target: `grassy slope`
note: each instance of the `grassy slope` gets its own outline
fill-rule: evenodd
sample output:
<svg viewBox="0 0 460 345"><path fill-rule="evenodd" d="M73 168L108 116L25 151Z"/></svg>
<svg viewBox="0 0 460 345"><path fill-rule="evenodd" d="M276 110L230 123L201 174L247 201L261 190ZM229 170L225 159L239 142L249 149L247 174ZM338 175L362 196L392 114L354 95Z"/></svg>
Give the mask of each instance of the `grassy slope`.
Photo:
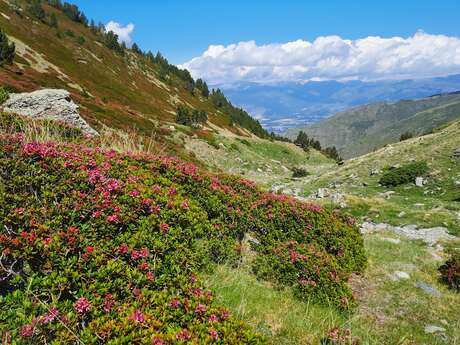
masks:
<svg viewBox="0 0 460 345"><path fill-rule="evenodd" d="M351 211L358 215L365 216L375 221L381 221L396 224L405 224L414 223L423 226L447 226L452 233L460 235L460 226L458 216L460 205L458 201L453 201L460 196L459 186L455 182L460 180L460 161L451 158L454 150L460 147L460 121L456 121L443 129L431 134L390 145L375 152L348 161L340 168L319 176L313 183L308 186L310 193L317 188L327 186L334 182L340 192L347 194ZM422 188L412 184L391 188L395 193L387 198L381 194L391 190L377 185L381 174L370 176L371 170L380 170L388 165L403 164L412 160L427 160L430 170L430 174L427 184Z"/></svg>
<svg viewBox="0 0 460 345"><path fill-rule="evenodd" d="M268 284L254 280L245 264L236 268L220 267L215 274L207 276L208 285L213 288L219 301L228 307L237 315L280 344L317 344L326 330L336 326L347 327L366 344L458 344L460 340L458 312L460 297L437 282L439 261L432 255L433 249L418 241L410 241L390 233L366 234L365 245L370 260L363 279L355 279L353 284L360 303L356 312L350 315L339 314L330 308L324 308L306 303L299 303L293 298L290 289L279 290ZM347 210L364 219L401 225L414 223L424 227L437 226L447 226L452 234L460 234L460 226L457 214L460 210L458 202L453 201L460 193L454 182L460 179L460 161L451 159L452 152L460 146L460 121L456 121L432 134L390 145L375 152L347 161L339 167L327 160L320 160L310 167L311 175L305 178L294 180L280 177L275 173L253 170L251 178L265 182L270 186L282 185L285 191L302 191L306 197L312 194L319 188L329 187L331 191L343 193L348 204ZM370 176L370 171L394 164L403 164L412 160L427 160L430 168L429 184L424 188L408 185L392 189L395 193L388 199L380 194L390 190L377 185L380 175ZM413 286L418 282L427 282L442 292L442 298L431 297ZM435 325L446 329L445 337L424 333L426 325ZM411 276L409 280L393 281L388 277L396 271L405 271ZM400 244L389 243L385 238L400 239ZM439 250L436 255L444 255Z"/></svg>
<svg viewBox="0 0 460 345"><path fill-rule="evenodd" d="M369 259L369 265L363 278L353 280L353 285L360 304L353 314L342 314L331 308L320 306L306 302L300 303L294 298L290 289L276 289L266 283L255 279L246 266L231 268L224 266L219 267L214 274L206 276L207 283L214 291L219 302L229 308L233 314L246 321L277 344L319 344L325 333L330 329L337 326L350 329L353 336L360 338L363 345L426 344L458 344L460 340L460 321L457 314L460 303L460 295L437 283L437 264L424 244L402 239L400 245L387 242L381 238L397 237L391 234L366 236L365 244ZM414 284L421 281L426 282L436 287L443 295L439 298L429 296L421 290L414 288ZM446 329L446 340L436 335L426 334L424 330L426 325L436 325ZM411 275L409 280L393 281L388 277L396 271L406 271Z"/></svg>
<svg viewBox="0 0 460 345"><path fill-rule="evenodd" d="M102 123L110 127L121 128L135 128L141 132L150 133L158 122L174 122L174 114L178 104L185 104L194 108L206 111L214 124L236 131L230 124L230 118L218 110L211 101L202 97L196 91L194 96L186 90L183 82L173 75L168 80L160 80L158 68L147 63L130 51L125 57L119 56L98 42L98 37L82 25L71 21L62 13L48 6L43 5L47 13L55 12L58 18L59 28L55 29L31 19L25 10L19 15L12 10L7 2L1 1L0 6L0 25L10 37L16 40L17 54L15 65L0 69L0 79L3 84L12 86L21 91L31 91L41 87L52 87L68 89L76 101L82 105L81 114L93 125L97 127ZM76 41L79 36L84 37L85 41L81 46ZM74 37L67 35L67 31L74 32ZM84 96L82 90L86 90L90 95ZM26 2L20 2L24 8Z"/></svg>
<svg viewBox="0 0 460 345"><path fill-rule="evenodd" d="M336 146L345 158L353 157L367 153L386 144L398 141L401 134L408 131L420 135L458 118L460 111L460 95L456 94L445 95L417 100L405 100L390 104L386 103L376 103L358 107L342 112L318 124L308 126L303 129L307 134L319 140L325 146ZM296 135L296 131L292 130L288 133L291 137Z"/></svg>

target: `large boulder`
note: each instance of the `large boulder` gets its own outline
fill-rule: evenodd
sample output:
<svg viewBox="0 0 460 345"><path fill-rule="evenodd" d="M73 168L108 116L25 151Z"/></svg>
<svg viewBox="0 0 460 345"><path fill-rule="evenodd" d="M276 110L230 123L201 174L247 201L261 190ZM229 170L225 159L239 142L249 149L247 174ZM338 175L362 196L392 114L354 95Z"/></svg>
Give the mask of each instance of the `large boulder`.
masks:
<svg viewBox="0 0 460 345"><path fill-rule="evenodd" d="M46 119L61 120L68 124L80 129L85 133L91 135L99 135L78 113L78 105L73 102L70 97L70 93L66 90L60 89L43 89L29 93L10 94L8 99L2 106L4 112L9 112L37 119Z"/></svg>

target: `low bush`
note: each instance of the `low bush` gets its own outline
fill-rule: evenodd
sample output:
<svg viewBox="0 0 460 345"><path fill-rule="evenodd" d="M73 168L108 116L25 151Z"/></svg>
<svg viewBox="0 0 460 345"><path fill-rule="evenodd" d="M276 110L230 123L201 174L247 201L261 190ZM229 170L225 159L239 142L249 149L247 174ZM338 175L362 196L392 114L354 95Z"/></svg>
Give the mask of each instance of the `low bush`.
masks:
<svg viewBox="0 0 460 345"><path fill-rule="evenodd" d="M441 281L446 284L451 288L460 293L460 250L450 252L450 257L440 268L439 266L439 271L441 275Z"/></svg>
<svg viewBox="0 0 460 345"><path fill-rule="evenodd" d="M428 171L428 164L424 161L420 161L407 164L401 167L395 168L386 168L379 182L382 186L396 186L412 182L415 182L416 177L426 175Z"/></svg>
<svg viewBox="0 0 460 345"><path fill-rule="evenodd" d="M257 239L254 249L257 255L253 268L258 276L280 284L294 287L300 299L312 299L346 309L353 306L353 298L347 283L351 273L362 271L366 263L362 238L352 218L314 204L303 203L284 195L276 195L259 190L252 182L234 176L210 174L176 158L147 155L124 154L102 150L79 141L38 143L25 140L23 134L14 132L23 128L22 117L16 121L12 116L9 127L0 137L0 268L2 275L0 282L0 332L15 343L76 343L159 344L184 343L259 344L267 341L219 306L197 277L202 270L210 269L212 262L234 262L240 259L241 242L248 231Z"/></svg>
<svg viewBox="0 0 460 345"><path fill-rule="evenodd" d="M309 175L309 173L306 169L297 167L293 167L292 170L292 177L295 178L300 178L305 177Z"/></svg>
<svg viewBox="0 0 460 345"><path fill-rule="evenodd" d="M9 93L7 89L3 87L0 87L0 105L7 101L9 97Z"/></svg>

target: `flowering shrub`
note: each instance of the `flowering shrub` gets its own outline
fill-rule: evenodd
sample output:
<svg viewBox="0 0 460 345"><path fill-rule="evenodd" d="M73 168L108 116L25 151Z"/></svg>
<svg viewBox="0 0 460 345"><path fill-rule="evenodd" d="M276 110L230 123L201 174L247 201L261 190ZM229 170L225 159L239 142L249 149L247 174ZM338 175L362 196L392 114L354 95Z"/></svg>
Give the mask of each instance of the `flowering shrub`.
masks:
<svg viewBox="0 0 460 345"><path fill-rule="evenodd" d="M446 284L451 288L460 293L460 251L452 251L448 260L438 269L441 274L441 281Z"/></svg>
<svg viewBox="0 0 460 345"><path fill-rule="evenodd" d="M176 158L116 153L78 143L50 142L46 143L26 142L22 134L0 135L0 278L0 331L15 342L50 343L57 340L61 343L169 344L174 342L189 343L254 344L265 343L265 339L216 304L211 293L205 290L197 277L200 271L210 267L210 262L229 262L239 259L241 242L247 232L258 239L254 249L258 254L253 270L259 277L295 287L299 297L332 303L347 310L354 302L346 282L350 273L362 271L365 262L362 239L352 219L314 204L306 204L283 195L275 195L261 191L251 182L234 176L210 174Z"/></svg>
<svg viewBox="0 0 460 345"><path fill-rule="evenodd" d="M328 331L326 336L321 341L321 345L357 345L361 344L361 339L357 337L352 337L350 329L345 328L335 327Z"/></svg>
<svg viewBox="0 0 460 345"><path fill-rule="evenodd" d="M382 176L379 181L380 184L387 187L396 186L412 182L414 183L417 177L426 175L429 169L427 163L424 161L418 161L416 162L409 163L400 167L394 168L386 168Z"/></svg>

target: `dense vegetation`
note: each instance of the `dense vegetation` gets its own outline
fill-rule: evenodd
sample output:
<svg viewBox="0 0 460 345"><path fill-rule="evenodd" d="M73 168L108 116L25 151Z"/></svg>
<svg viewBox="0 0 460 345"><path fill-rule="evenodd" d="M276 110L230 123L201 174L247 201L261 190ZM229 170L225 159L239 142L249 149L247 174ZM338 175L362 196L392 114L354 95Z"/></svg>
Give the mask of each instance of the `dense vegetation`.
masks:
<svg viewBox="0 0 460 345"><path fill-rule="evenodd" d="M384 186L396 186L412 182L415 182L416 177L420 177L425 175L428 171L428 167L426 161L420 161L411 163L398 167L390 167L386 168L384 173L380 179L379 183Z"/></svg>
<svg viewBox="0 0 460 345"><path fill-rule="evenodd" d="M177 341L188 343L261 343L265 340L216 304L197 278L199 272L212 268L211 263L236 262L241 257L241 241L249 234L254 238L253 249L257 255L252 268L258 276L283 285L293 286L299 298L332 304L341 309L350 309L354 303L347 281L351 273L362 271L366 263L361 236L352 218L314 204L302 203L286 196L262 192L251 182L234 176L209 174L190 164L171 157L122 154L93 147L75 130L58 123L56 128L66 142L28 142L20 132L24 127L24 119L2 114L3 133L0 138L0 174L2 181L0 193L0 244L2 279L0 283L0 331L18 343L50 343L58 339L60 343L118 343L167 344Z"/></svg>
<svg viewBox="0 0 460 345"><path fill-rule="evenodd" d="M327 156L337 161L341 161L342 159L339 154L336 148L332 147L322 148L321 144L319 141L309 137L304 131L300 131L297 136L296 140L293 143L300 147L305 151L308 152L311 147L321 152Z"/></svg>
<svg viewBox="0 0 460 345"><path fill-rule="evenodd" d="M268 138L269 134L263 129L260 123L243 110L232 105L220 90L214 90L211 101L211 91L205 81L201 79L194 80L189 71L173 65L159 52L145 51L136 43L129 47L113 32L107 30L104 24L90 20L77 5L59 0L33 0L23 1L19 0L7 6L16 8L13 22L23 27L30 17L34 20L34 25L44 30L45 24L54 30L45 29L40 35L53 33L52 39L58 38L59 43L70 40L78 49L82 47L97 53L82 58L78 61L90 59L105 59L105 64L109 64L107 70L120 71L120 66L114 67L121 62L125 65L135 66L142 75L137 75L138 80L134 80L138 86L134 91L127 82L102 88L103 82L110 83L106 80L102 82L99 69L92 73L99 78L97 85L89 78L83 81L78 80L82 73L76 76L72 74L81 67L73 61L63 61L59 54L60 67L70 75L84 89L88 90L85 96L90 108L99 111L97 115L103 117L107 123L108 113L99 108L109 107L111 116L120 108L106 100L111 99L133 108L139 106L135 113L154 114L164 121L171 121L169 106L175 108L179 104L190 104L195 108L204 109L208 114L212 122L220 126L230 127L237 126L244 128L261 137ZM171 104L167 89L178 89L178 98L176 104ZM114 52L115 56L107 60L106 51L100 51L100 44ZM40 47L33 47L39 50L43 55L52 58L50 52ZM149 127L150 123L144 118L135 122L141 122L141 126ZM19 40L26 41L19 33L12 31ZM160 98L161 102L146 100L146 96L153 99ZM160 118L158 109L164 112ZM94 49L94 42L97 42L98 48ZM39 30L32 32L38 36ZM154 82L157 77L161 82ZM102 103L96 102L99 97ZM40 36L35 39L40 42ZM96 97L86 97L91 94ZM134 124L129 121L129 127ZM68 45L62 49L69 49ZM42 86L39 79L38 86Z"/></svg>
<svg viewBox="0 0 460 345"><path fill-rule="evenodd" d="M450 258L438 269L441 274L441 281L446 284L451 288L455 290L460 293L460 250L450 252Z"/></svg>
<svg viewBox="0 0 460 345"><path fill-rule="evenodd" d="M14 43L10 43L7 36L6 35L1 29L0 31L0 67L6 64L8 64L6 65L12 64L14 58L15 52L15 47Z"/></svg>
<svg viewBox="0 0 460 345"><path fill-rule="evenodd" d="M206 112L195 109L190 109L184 106L180 106L177 110L176 115L176 122L183 125L190 126L197 126L202 124L206 122L208 118Z"/></svg>

